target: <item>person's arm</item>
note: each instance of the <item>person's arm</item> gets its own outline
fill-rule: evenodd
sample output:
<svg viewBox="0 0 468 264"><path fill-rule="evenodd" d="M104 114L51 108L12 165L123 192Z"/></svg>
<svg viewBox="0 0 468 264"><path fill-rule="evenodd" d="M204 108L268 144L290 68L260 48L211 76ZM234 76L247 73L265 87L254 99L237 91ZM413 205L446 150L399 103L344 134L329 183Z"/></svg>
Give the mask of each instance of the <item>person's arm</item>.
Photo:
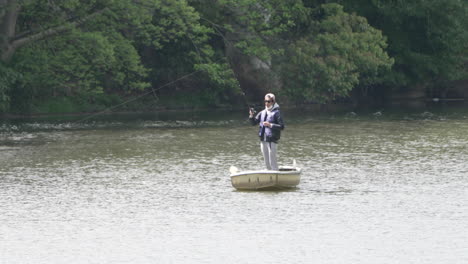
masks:
<svg viewBox="0 0 468 264"><path fill-rule="evenodd" d="M251 110L250 111L249 120L252 125L256 125L259 124L260 120L260 116L261 112L259 112L255 117L255 113Z"/></svg>
<svg viewBox="0 0 468 264"><path fill-rule="evenodd" d="M284 123L283 120L279 111L275 114L275 123L270 123L272 129L274 129L283 130L285 126L284 127Z"/></svg>

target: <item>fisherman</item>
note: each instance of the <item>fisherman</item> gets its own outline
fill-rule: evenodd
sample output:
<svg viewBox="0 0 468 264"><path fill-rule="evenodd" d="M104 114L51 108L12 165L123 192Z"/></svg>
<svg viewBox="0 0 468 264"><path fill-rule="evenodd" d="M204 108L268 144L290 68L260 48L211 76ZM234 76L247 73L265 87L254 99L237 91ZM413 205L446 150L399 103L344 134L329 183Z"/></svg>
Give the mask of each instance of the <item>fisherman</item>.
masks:
<svg viewBox="0 0 468 264"><path fill-rule="evenodd" d="M281 132L284 128L284 124L279 110L279 106L276 102L274 94L269 93L264 96L265 109L260 112L255 116L255 111L252 109L250 109L249 114L249 119L253 126L254 125L259 124L259 133L261 150L263 154L265 163L267 170L278 170L277 155L277 144L280 138Z"/></svg>

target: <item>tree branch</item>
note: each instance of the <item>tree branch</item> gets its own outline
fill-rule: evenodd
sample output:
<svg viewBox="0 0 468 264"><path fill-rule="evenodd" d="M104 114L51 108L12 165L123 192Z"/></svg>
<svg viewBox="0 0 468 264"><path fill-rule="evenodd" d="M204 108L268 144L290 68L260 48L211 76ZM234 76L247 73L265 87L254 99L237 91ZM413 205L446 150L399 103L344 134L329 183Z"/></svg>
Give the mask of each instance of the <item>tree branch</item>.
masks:
<svg viewBox="0 0 468 264"><path fill-rule="evenodd" d="M105 8L103 9L95 12L91 14L86 17L69 23L70 24L60 26L53 28L48 29L35 34L19 38L16 39L12 41L11 46L12 44L13 49L17 49L22 46L29 43L48 37L55 35L61 32L63 32L67 30L71 27L76 27L97 16L109 9Z"/></svg>
<svg viewBox="0 0 468 264"><path fill-rule="evenodd" d="M3 61L8 61L13 55L17 49L29 43L55 35L61 32L67 31L72 27L76 27L97 16L108 10L108 8L104 8L89 15L83 18L67 23L63 25L52 28L33 34L25 34L29 32L23 32L19 34L12 34L4 36L0 36L0 59ZM0 24L0 26L3 26L3 32L7 34L10 33L9 28L5 28L5 26L16 25L16 17L12 17L7 22L9 23L4 23ZM19 8L17 4L17 0L0 0L0 4L3 4L7 3L14 6ZM6 12L6 14L0 14L3 15L3 19L8 18L4 15L17 15L19 9L15 10L15 12ZM10 20L14 18L14 21ZM12 9L8 10L12 11ZM13 13L15 14L8 14Z"/></svg>

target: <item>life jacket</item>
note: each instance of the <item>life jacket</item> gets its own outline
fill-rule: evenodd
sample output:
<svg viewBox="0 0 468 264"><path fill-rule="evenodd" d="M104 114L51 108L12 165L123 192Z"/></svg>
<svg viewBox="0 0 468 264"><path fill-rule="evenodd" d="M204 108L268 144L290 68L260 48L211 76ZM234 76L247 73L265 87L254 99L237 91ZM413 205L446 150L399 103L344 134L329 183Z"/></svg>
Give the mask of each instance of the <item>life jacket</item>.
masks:
<svg viewBox="0 0 468 264"><path fill-rule="evenodd" d="M281 136L281 130L284 129L284 124L280 115L279 109L278 105L270 111L264 110L259 113L259 131L258 135L259 135L261 141L273 142L277 143ZM262 124L266 121L275 125L273 128L267 127Z"/></svg>

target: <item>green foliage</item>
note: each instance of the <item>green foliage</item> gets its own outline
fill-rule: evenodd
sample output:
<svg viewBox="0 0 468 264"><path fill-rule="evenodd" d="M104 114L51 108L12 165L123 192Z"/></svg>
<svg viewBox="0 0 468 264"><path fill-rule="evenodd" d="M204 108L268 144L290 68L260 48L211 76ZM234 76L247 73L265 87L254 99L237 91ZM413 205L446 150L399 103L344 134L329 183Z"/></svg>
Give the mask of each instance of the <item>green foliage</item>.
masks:
<svg viewBox="0 0 468 264"><path fill-rule="evenodd" d="M122 103L121 98L115 95L98 94L100 95L95 95L91 101L87 98L79 96L71 97L63 96L47 98L40 101L35 101L31 108L29 112L34 113L51 113L55 114L72 113L89 112L102 111L108 108Z"/></svg>
<svg viewBox="0 0 468 264"><path fill-rule="evenodd" d="M304 15L300 0L277 0L263 1L253 0L231 1L228 0L224 1L214 1L211 7L217 9L218 13L210 20L211 24L216 28L216 32L221 35L225 43L233 46L246 55L250 56L254 56L264 61L271 61L274 57L282 54L284 50L282 46L285 40L281 38L281 34L291 29L295 24L294 15L300 16L299 14Z"/></svg>
<svg viewBox="0 0 468 264"><path fill-rule="evenodd" d="M284 83L283 93L298 100L310 100L320 102L325 102L340 97L346 97L353 88L361 82L373 83L377 81L378 72L382 69L389 69L394 61L385 53L386 42L380 31L369 26L365 18L343 12L342 6L335 4L326 4L313 11L315 19L309 27L310 31L305 33L297 40L291 43L286 50L286 55L281 64L281 72Z"/></svg>
<svg viewBox="0 0 468 264"><path fill-rule="evenodd" d="M60 97L58 98L52 98L44 101L38 102L35 103L37 104L34 108L34 112L41 113L47 113L56 114L65 113L76 112L80 112L79 105L75 104L72 100L71 98L64 97Z"/></svg>
<svg viewBox="0 0 468 264"><path fill-rule="evenodd" d="M225 63L223 51L210 43L211 39L210 35L215 30L200 23L200 15L194 7L190 6L187 1L177 1L163 0L154 10L152 24L147 28L146 35L141 39L141 50L150 56L151 60L143 59L145 65L151 69L150 80L160 95L167 96L171 95L185 102L189 102L200 106L215 105L227 101L226 96L239 87L230 66ZM172 82L178 80L176 84L171 85L163 90L157 88ZM184 94L190 94L187 101ZM187 78L179 79L187 75Z"/></svg>
<svg viewBox="0 0 468 264"><path fill-rule="evenodd" d="M111 0L64 0L60 1L38 0L29 0L25 1L19 1L21 5L21 12L19 13L18 30L21 32L39 32L60 25L65 25L69 22L76 20L76 18L84 18L91 13L107 7L114 6L116 2L127 3L129 2L126 0L115 1Z"/></svg>
<svg viewBox="0 0 468 264"><path fill-rule="evenodd" d="M464 79L468 78L468 71L466 67L466 61L468 61L468 7L467 1L451 0L444 1L434 0L419 1L415 0L407 1L395 1L373 0L362 1L354 0L342 1L346 8L367 17L370 23L375 27L381 29L388 38L389 46L388 51L395 59L395 65L392 71L387 74L388 84L395 87L405 86L409 88L416 85L439 84L445 81Z"/></svg>
<svg viewBox="0 0 468 264"><path fill-rule="evenodd" d="M238 81L236 80L232 70L227 63L206 63L195 65L195 69L199 71L204 75L201 76L203 84L207 87L201 92L202 101L204 105L216 105L225 102L229 101L229 95L235 94L239 94L241 91L239 87Z"/></svg>
<svg viewBox="0 0 468 264"><path fill-rule="evenodd" d="M13 70L2 63L0 63L0 113L5 112L9 109L10 103L10 97L9 95L11 88L18 79L21 78L21 74Z"/></svg>
<svg viewBox="0 0 468 264"><path fill-rule="evenodd" d="M155 0L134 1L130 0L29 0L20 2L15 39L60 29L47 37L35 39L18 49L8 64L0 64L0 111L41 111L52 112L97 110L124 99L154 90L154 95L179 100L187 105L210 106L229 103L233 95L241 93L234 69L238 64L261 60L257 77L268 78L272 75L282 94L300 101L308 100L323 102L346 96L355 88L385 85L397 87L434 83L467 78L466 62L468 58L468 4L458 0L412 0L408 1L360 0L333 1L317 0ZM9 42L2 41L2 53L6 46ZM236 74L245 74L237 69Z"/></svg>
<svg viewBox="0 0 468 264"><path fill-rule="evenodd" d="M266 65L277 72L283 85L281 93L301 101L305 99L324 102L349 95L350 91L358 85L367 85L374 84L380 81L381 71L389 69L393 62L385 52L386 41L381 32L371 27L364 18L356 15L345 13L342 6L335 4L326 4L322 5L314 4L307 6L300 0L279 0L259 1L253 0L231 1L225 0L212 3L215 9L224 10L221 14L229 18L219 15L213 16L216 20L211 22L227 44L234 46L237 50L250 57L257 57L264 61Z"/></svg>
<svg viewBox="0 0 468 264"><path fill-rule="evenodd" d="M46 29L53 30L55 26L67 25L68 21L74 21L78 18L84 18L94 12L107 8L107 12L93 20L86 23L80 28L70 27L64 32L42 40L33 42L17 51L11 63L11 67L17 72L23 72L22 76L10 92L12 100L13 111L19 111L23 112L34 111L33 106L46 98L53 97L61 98L65 96L77 98L84 98L83 103L95 101L103 93L117 93L124 95L144 90L150 86L146 79L149 71L142 65L140 56L137 50L133 39L125 35L131 31L130 24L136 28L142 28L145 23L151 23L151 16L147 16L145 21L144 14L150 13L141 6L136 5L131 1L112 1L100 0L78 1L69 0L58 2L36 0L23 2L18 25L19 29L28 32L39 32ZM134 12L132 18L126 17L125 8ZM130 23L116 23L120 19L125 20ZM136 12L139 6L141 12Z"/></svg>
<svg viewBox="0 0 468 264"><path fill-rule="evenodd" d="M142 90L149 85L143 81L146 75L146 69L141 65L139 56L133 46L125 39L110 39L99 32L84 32L71 30L66 34L31 45L20 50L16 55L13 62L15 71L23 73L23 77L18 81L16 89L24 91L21 96L15 98L32 103L45 98L59 96L77 96L91 98L103 93L105 89L117 92L127 93L137 90Z"/></svg>

